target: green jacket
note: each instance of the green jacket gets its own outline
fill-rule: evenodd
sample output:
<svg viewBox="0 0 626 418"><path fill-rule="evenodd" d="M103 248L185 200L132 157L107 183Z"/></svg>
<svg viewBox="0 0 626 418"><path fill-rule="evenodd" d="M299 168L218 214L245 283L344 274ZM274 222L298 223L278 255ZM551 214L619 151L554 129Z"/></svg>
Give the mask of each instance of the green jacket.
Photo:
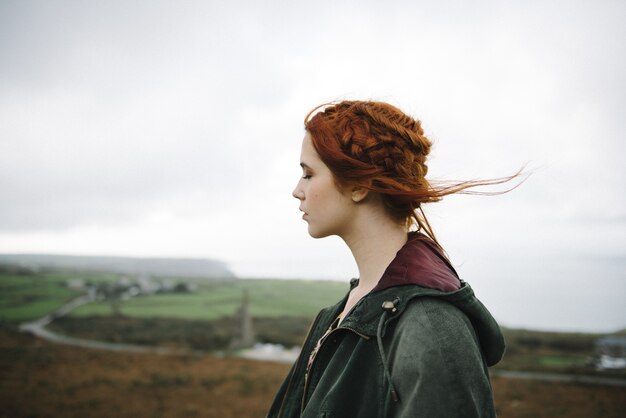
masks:
<svg viewBox="0 0 626 418"><path fill-rule="evenodd" d="M495 417L495 410L487 367L499 362L504 351L504 340L496 321L476 297L468 284L458 280L455 272L440 252L418 239L410 241L408 251L404 247L388 268L379 285L361 300L335 329L329 329L345 305L348 295L335 305L322 310L315 320L304 343L301 353L278 392L268 414L269 418L355 417L364 418L401 417L448 418ZM448 291L424 286L433 285L432 276L445 280L455 277L457 290ZM414 272L434 261L436 266ZM351 289L358 281L352 280Z"/></svg>

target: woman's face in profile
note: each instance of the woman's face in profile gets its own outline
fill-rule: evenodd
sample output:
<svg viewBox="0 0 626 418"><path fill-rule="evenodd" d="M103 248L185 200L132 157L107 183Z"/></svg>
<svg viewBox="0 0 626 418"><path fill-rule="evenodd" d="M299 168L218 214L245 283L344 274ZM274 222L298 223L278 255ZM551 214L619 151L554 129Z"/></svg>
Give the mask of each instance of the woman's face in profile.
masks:
<svg viewBox="0 0 626 418"><path fill-rule="evenodd" d="M333 174L319 156L313 145L310 133L306 132L302 144L300 162L303 173L292 195L300 201L300 211L304 212L303 218L308 224L308 232L314 239L333 235L341 235L350 224L354 207L350 194L340 190L335 181Z"/></svg>

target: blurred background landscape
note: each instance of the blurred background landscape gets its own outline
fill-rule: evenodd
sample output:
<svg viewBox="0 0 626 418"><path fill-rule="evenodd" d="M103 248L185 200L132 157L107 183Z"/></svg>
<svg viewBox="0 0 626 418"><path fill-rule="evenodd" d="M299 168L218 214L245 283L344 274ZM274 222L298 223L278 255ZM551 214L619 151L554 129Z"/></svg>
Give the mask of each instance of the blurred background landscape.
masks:
<svg viewBox="0 0 626 418"><path fill-rule="evenodd" d="M332 304L346 293L348 285L333 281L250 279L237 279L220 263L213 261L82 257L3 256L0 260L0 381L2 417L64 416L179 417L193 416L262 417L295 357L313 319L320 307ZM622 415L626 402L626 330L610 333L564 333L504 328L508 349L504 360L491 370L499 416L511 417L546 416L590 417L617 417ZM171 272L194 270L194 276L159 276L158 267Z"/></svg>
<svg viewBox="0 0 626 418"><path fill-rule="evenodd" d="M625 3L621 1L397 1L386 4L371 0L318 3L294 1L141 1L129 2L2 0L0 12L0 417L99 416L263 416L317 310L340 299L357 269L340 239L312 240L290 194L300 175L299 158L303 118L313 106L335 99L371 99L388 101L421 120L427 135L434 143L428 170L431 180L489 178L511 174L526 163L529 178L513 192L491 197L454 196L425 208L433 228L456 268L504 328L509 347L504 361L492 371L499 417L612 417L625 410L626 242L626 167L623 163L626 102Z"/></svg>

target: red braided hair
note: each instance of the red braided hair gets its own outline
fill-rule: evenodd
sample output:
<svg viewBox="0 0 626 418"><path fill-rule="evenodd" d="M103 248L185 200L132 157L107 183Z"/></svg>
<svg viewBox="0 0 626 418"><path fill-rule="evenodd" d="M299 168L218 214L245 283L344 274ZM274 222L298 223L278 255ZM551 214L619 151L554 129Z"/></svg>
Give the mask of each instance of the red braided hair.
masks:
<svg viewBox="0 0 626 418"><path fill-rule="evenodd" d="M407 228L414 224L436 242L436 238L421 207L422 203L435 202L450 194L500 194L517 187L519 183L507 190L498 192L485 192L470 190L478 186L494 185L507 182L519 175L522 170L513 175L497 179L431 183L425 177L428 171L426 162L432 143L424 134L420 121L409 116L390 104L372 101L343 101L338 103L323 104L310 111L305 118L304 125L311 135L313 144L321 159L330 169L339 185L357 185L379 193L388 212L395 220L406 223Z"/></svg>

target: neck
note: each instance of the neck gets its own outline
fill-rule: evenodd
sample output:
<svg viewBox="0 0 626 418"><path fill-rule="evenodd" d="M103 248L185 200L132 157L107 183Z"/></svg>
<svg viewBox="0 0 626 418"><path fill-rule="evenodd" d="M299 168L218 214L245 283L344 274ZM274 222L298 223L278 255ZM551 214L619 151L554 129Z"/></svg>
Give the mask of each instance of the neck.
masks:
<svg viewBox="0 0 626 418"><path fill-rule="evenodd" d="M391 262L407 240L407 231L405 226L397 224L387 216L381 215L366 220L352 233L342 237L350 249L358 267L359 275L359 288L366 292L374 288Z"/></svg>

